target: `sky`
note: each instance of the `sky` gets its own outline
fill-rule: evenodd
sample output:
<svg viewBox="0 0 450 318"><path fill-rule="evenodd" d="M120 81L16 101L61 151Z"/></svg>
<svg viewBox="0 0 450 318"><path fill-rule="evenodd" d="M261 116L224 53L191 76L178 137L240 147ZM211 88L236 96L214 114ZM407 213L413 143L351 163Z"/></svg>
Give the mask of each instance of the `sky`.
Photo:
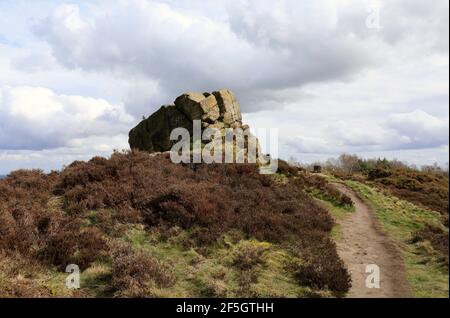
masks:
<svg viewBox="0 0 450 318"><path fill-rule="evenodd" d="M307 163L336 156L343 152L354 153L367 158L383 157L400 159L416 165L432 164L449 165L449 2L445 0L424 1L420 0L307 0L301 1L235 0L231 1L109 0L86 1L32 0L0 0L0 175L21 168L60 169L74 160L86 160L96 155L107 156L114 150L128 149L128 131L140 121L164 104L171 104L178 95L190 91L211 91L229 87L240 101L244 121L254 128L277 128L279 137L278 153L281 157Z"/></svg>

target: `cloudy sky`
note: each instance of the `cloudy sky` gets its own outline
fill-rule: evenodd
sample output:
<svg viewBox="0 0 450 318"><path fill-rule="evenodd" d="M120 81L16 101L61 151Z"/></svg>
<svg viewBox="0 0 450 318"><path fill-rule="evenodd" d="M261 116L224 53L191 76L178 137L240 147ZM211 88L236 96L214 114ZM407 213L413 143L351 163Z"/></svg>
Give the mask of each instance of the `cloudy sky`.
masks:
<svg viewBox="0 0 450 318"><path fill-rule="evenodd" d="M20 168L58 169L76 159L88 159L94 155L108 155L115 149L127 149L127 132L142 118L186 91L210 91L225 87L234 91L240 101L245 121L255 128L279 128L281 157L310 162L349 152L368 157L398 158L416 164L447 163L449 150L449 2L445 0L390 0L382 1L360 0L268 0L199 1L142 0L112 1L0 0L0 174Z"/></svg>

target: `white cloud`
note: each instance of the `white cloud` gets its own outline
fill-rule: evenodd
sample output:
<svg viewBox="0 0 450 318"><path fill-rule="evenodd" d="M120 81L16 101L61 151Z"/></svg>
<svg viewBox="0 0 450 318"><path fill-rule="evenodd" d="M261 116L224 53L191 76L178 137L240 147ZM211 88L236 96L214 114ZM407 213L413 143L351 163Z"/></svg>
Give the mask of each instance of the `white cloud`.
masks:
<svg viewBox="0 0 450 318"><path fill-rule="evenodd" d="M133 123L133 119L127 113L122 105L111 105L105 100L79 96L73 96L59 95L46 88L25 86L7 87L0 88L0 149L47 149L65 146L76 138L85 138L91 136L113 136L119 133L123 133Z"/></svg>
<svg viewBox="0 0 450 318"><path fill-rule="evenodd" d="M122 134L110 136L93 136L85 138L78 138L70 140L67 146L52 149L34 150L0 150L0 174L4 174L16 169L34 169L39 168L48 171L57 169L61 169L64 165L68 165L75 160L88 160L95 156L100 156L107 157L111 155L114 150L122 150L128 148L127 140L127 136Z"/></svg>
<svg viewBox="0 0 450 318"><path fill-rule="evenodd" d="M326 1L309 1L303 4L287 1L274 2L258 1L258 5L241 2L216 7L216 14L222 14L227 19L215 19L207 12L187 10L156 1L135 0L110 4L100 15L81 14L77 6L65 5L57 8L36 27L36 33L50 44L57 59L67 67L94 71L109 72L123 76L138 74L158 81L162 94L169 100L181 92L189 90L211 90L228 86L241 96L244 111L259 110L262 104L255 102L261 93L300 86L307 83L346 77L369 65L373 54L369 54L376 43L369 41L363 42L353 36L349 30L340 29L337 25L338 19L336 5Z"/></svg>
<svg viewBox="0 0 450 318"><path fill-rule="evenodd" d="M391 114L387 121L387 127L395 131L398 135L399 139L406 139L407 142L403 144L403 147L415 149L438 147L445 145L449 143L449 118L437 118L421 110L417 110L409 113ZM401 144L396 146L400 148Z"/></svg>
<svg viewBox="0 0 450 318"><path fill-rule="evenodd" d="M381 29L368 29L365 24L369 0L318 0L296 1L241 0L231 1L118 0L74 1L70 4L54 1L35 0L32 4L26 1L0 2L0 97L0 125L0 170L24 166L58 166L76 158L87 158L98 153L106 154L107 149L127 147L127 131L144 115L148 116L161 105L169 103L181 92L194 90L207 91L227 87L235 91L245 113L243 118L254 127L280 127L281 149L282 156L317 159L347 151L374 156L381 154L410 156L425 163L436 158L442 163L448 161L448 90L448 1L396 0L381 1L380 21ZM15 160L17 154L23 160Z"/></svg>

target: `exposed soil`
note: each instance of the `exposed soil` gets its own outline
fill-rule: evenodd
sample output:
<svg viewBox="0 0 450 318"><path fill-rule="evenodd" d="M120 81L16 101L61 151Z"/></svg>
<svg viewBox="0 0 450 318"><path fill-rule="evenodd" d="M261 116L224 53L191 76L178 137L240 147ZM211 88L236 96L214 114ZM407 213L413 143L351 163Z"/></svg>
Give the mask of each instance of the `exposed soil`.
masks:
<svg viewBox="0 0 450 318"><path fill-rule="evenodd" d="M348 293L348 297L357 298L382 298L411 297L411 292L410 287L406 279L404 264L400 252L397 247L387 236L382 229L371 208L361 199L356 195L354 191L341 184L335 184L337 189L351 198L355 205L356 211L350 215L335 221L340 225L342 235L336 242L339 255L343 260L351 274L352 280L352 287ZM370 273L366 273L366 266L369 264L377 264L380 270L380 288L370 288L366 287L366 279Z"/></svg>

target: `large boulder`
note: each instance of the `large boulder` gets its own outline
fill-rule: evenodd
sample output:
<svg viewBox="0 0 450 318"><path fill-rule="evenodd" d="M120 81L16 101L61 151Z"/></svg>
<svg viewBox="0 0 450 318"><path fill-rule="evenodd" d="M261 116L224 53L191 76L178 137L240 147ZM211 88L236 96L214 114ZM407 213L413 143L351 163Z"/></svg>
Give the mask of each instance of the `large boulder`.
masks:
<svg viewBox="0 0 450 318"><path fill-rule="evenodd" d="M236 123L242 124L242 117L239 104L234 94L230 90L225 89L214 92L213 93L217 101L220 111L221 118L224 124L231 127Z"/></svg>
<svg viewBox="0 0 450 318"><path fill-rule="evenodd" d="M178 109L184 113L191 121L196 120L200 120L212 123L219 119L220 115L219 105L214 95L210 95L206 96L203 94L194 92L190 92L182 95L176 98L175 102L174 102Z"/></svg>
<svg viewBox="0 0 450 318"><path fill-rule="evenodd" d="M178 109L184 113L190 120L201 120L210 124L223 123L225 127L240 127L242 124L242 117L239 104L234 94L230 90L222 89L211 94L209 93L203 93L192 92L186 93L176 98L175 102L174 102Z"/></svg>
<svg viewBox="0 0 450 318"><path fill-rule="evenodd" d="M162 152L170 150L176 141L170 141L171 130L181 127L188 129L192 136L193 124L193 120L201 120L201 129L212 128L218 129L222 132L222 136L225 136L225 128L238 128L245 130L248 126L242 124L242 117L239 104L235 96L230 90L224 89L209 93L204 93L190 92L183 94L175 99L174 105L169 105L163 106L149 117L143 120L129 132L129 143L131 148L152 152ZM222 142L219 140L215 140L214 143ZM204 141L205 145L210 142Z"/></svg>
<svg viewBox="0 0 450 318"><path fill-rule="evenodd" d="M175 142L170 140L170 134L173 129L180 127L186 128L190 131L192 131L192 121L174 105L167 105L162 107L148 118L143 120L129 132L129 142L131 149L137 149L152 152L163 152L171 149L174 143Z"/></svg>

